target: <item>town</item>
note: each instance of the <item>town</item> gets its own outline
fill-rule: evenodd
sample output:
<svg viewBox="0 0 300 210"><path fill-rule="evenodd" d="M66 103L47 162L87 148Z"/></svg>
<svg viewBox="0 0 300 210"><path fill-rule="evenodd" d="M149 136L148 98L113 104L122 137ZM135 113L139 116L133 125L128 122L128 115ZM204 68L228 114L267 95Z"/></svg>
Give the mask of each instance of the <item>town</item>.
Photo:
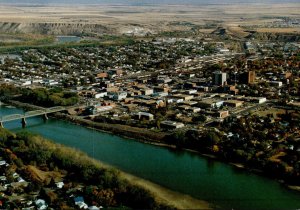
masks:
<svg viewBox="0 0 300 210"><path fill-rule="evenodd" d="M130 44L123 46L91 47L52 49L36 49L24 50L20 55L3 57L1 67L1 83L6 85L10 84L23 89L37 90L41 88L64 88L80 97L76 102L86 105L86 110L79 110L78 115L114 123L124 123L139 127L144 127L150 129L175 129L180 128L191 129L221 121L229 116L240 117L256 110L269 108L273 105L299 105L299 51L300 45L296 43L280 44L276 43L261 44L257 42L245 42L241 50L231 50L232 46L230 43L198 40L189 38L163 38L151 41L136 41ZM61 105L58 100L52 105ZM165 110L165 114L161 115L160 110Z"/></svg>
<svg viewBox="0 0 300 210"><path fill-rule="evenodd" d="M192 149L204 154L208 154L243 167L263 172L270 176L284 180L287 184L299 186L300 144L299 114L300 108L300 44L296 42L271 41L267 42L254 39L242 41L231 40L214 35L198 38L165 36L152 38L140 37L136 38L129 36L127 43L106 45L71 47L73 46L43 47L22 50L16 54L6 54L1 57L0 71L1 93L0 100L5 103L17 101L43 107L66 106L76 106L76 109L66 111L67 118L77 121L105 124L106 127L127 126L122 135L132 137L129 133L136 130L146 140L174 145L178 148ZM46 186L40 199L30 199L16 196L26 190L38 187L27 182L17 173L16 166L12 167L7 162L15 162L10 150L4 150L4 155L11 158L0 160L2 191L13 200L18 200L25 209L46 209L51 201L53 206L58 197L52 192L73 197L68 199L68 205L75 207L87 209L88 205L84 201L82 189L64 187L63 180L46 179ZM90 206L89 209L98 209L103 206L113 206L116 202L108 199L96 206ZM40 170L29 166L22 172ZM110 190L101 193L112 193ZM74 194L72 189L80 193ZM103 130L109 129L102 126Z"/></svg>

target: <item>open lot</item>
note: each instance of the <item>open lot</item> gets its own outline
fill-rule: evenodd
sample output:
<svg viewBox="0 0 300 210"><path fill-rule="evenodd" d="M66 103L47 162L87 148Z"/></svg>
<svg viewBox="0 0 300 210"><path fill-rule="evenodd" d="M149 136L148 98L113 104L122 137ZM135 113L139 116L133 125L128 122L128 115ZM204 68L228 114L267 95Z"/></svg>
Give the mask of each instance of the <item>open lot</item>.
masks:
<svg viewBox="0 0 300 210"><path fill-rule="evenodd" d="M269 108L265 107L267 108L262 108L257 111L256 111L253 113L259 116L266 116L270 114L274 114L276 115L281 114L285 114L285 110L283 109L275 108L271 107L273 108Z"/></svg>

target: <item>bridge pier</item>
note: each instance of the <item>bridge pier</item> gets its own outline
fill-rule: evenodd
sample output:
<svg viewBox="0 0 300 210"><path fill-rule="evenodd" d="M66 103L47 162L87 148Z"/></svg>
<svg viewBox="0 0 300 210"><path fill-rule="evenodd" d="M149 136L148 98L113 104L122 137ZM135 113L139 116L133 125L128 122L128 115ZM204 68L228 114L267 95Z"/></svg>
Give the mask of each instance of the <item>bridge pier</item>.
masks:
<svg viewBox="0 0 300 210"><path fill-rule="evenodd" d="M47 113L46 112L43 116L43 119L45 123L48 119Z"/></svg>
<svg viewBox="0 0 300 210"><path fill-rule="evenodd" d="M27 123L25 118L26 117L22 118L21 123L22 124L22 128L25 128Z"/></svg>

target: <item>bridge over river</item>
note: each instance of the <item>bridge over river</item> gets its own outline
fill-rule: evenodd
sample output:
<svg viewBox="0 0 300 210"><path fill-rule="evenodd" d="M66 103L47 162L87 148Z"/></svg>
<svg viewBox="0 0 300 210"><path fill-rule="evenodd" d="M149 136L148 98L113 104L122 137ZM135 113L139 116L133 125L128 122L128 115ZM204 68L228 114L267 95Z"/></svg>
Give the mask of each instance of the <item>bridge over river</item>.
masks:
<svg viewBox="0 0 300 210"><path fill-rule="evenodd" d="M38 110L28 111L23 114L14 114L2 116L0 116L0 126L3 127L3 123L6 122L18 120L21 120L22 126L23 128L26 127L26 119L29 118L38 116L42 116L45 121L46 119L47 121L48 117L47 115L52 113L64 111L66 110L79 108L79 106L64 107L60 106L56 106L56 107L47 108L39 107L39 109Z"/></svg>

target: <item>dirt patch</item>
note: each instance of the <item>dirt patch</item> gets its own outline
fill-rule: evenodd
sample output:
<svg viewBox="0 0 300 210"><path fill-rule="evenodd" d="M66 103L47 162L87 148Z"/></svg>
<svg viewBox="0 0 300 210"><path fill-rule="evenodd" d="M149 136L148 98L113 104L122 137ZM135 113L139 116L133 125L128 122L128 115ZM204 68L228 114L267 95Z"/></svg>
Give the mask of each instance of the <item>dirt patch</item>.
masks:
<svg viewBox="0 0 300 210"><path fill-rule="evenodd" d="M46 182L44 181L54 179L56 181L61 181L63 177L63 175L61 173L53 171L48 171L48 172L40 170L34 166L30 165L25 169L27 174L28 174L35 180L41 182Z"/></svg>
<svg viewBox="0 0 300 210"><path fill-rule="evenodd" d="M249 34L249 33L244 31L246 30L241 27L237 25L233 25L233 24L231 25L227 25L226 30L227 28L228 32L234 36L241 38L248 36Z"/></svg>
<svg viewBox="0 0 300 210"><path fill-rule="evenodd" d="M275 114L277 116L279 114L285 114L286 111L283 109L273 108L267 109L269 108L264 108L264 109L256 111L254 114L259 116L264 117L270 114L273 114L271 115Z"/></svg>
<svg viewBox="0 0 300 210"><path fill-rule="evenodd" d="M210 34L214 32L216 30L214 29L199 29L198 31L201 33Z"/></svg>
<svg viewBox="0 0 300 210"><path fill-rule="evenodd" d="M288 33L292 33L299 34L300 32L300 28L296 28L293 27L289 28L257 28L256 31L262 33L285 33L283 34Z"/></svg>

